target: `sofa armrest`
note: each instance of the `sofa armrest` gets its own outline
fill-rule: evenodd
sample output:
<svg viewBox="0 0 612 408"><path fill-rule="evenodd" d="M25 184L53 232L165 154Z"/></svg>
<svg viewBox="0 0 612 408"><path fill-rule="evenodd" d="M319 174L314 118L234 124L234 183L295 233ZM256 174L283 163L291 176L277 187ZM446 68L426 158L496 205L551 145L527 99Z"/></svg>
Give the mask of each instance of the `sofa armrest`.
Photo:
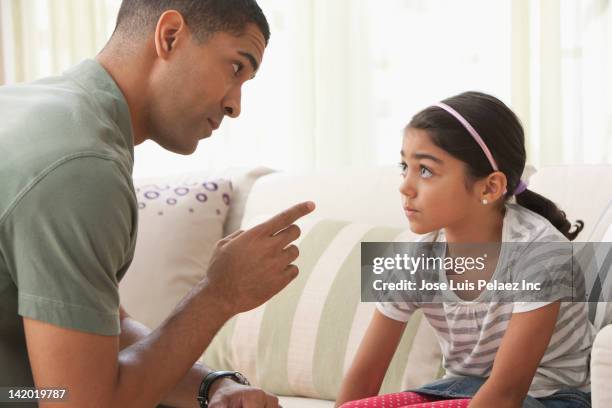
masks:
<svg viewBox="0 0 612 408"><path fill-rule="evenodd" d="M591 378L592 404L593 408L597 408L612 407L612 389L609 385L612 380L612 324L602 328L597 335L594 342L591 357Z"/></svg>

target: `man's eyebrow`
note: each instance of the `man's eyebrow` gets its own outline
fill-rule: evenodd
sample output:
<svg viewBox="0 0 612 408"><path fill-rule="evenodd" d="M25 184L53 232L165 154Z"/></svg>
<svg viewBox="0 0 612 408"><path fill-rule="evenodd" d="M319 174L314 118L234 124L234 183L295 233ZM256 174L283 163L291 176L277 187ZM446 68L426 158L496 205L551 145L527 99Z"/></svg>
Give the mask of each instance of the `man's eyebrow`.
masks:
<svg viewBox="0 0 612 408"><path fill-rule="evenodd" d="M433 161L438 164L443 164L443 160L440 159L432 155L424 153L413 153L411 157L418 160L421 159L428 159ZM403 149L400 152L401 154L402 159L405 155Z"/></svg>
<svg viewBox="0 0 612 408"><path fill-rule="evenodd" d="M247 52L241 51L237 52L242 56L248 59L250 63L253 70L253 78L259 67L259 65L257 61L253 55Z"/></svg>

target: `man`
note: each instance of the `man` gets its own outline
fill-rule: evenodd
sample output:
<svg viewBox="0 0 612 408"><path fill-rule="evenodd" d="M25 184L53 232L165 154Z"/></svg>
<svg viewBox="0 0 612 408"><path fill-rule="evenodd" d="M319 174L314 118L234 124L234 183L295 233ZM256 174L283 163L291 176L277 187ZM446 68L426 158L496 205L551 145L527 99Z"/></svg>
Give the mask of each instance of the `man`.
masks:
<svg viewBox="0 0 612 408"><path fill-rule="evenodd" d="M218 243L206 278L196 286L162 325L152 333L129 317L120 306L117 286L133 258L138 208L132 184L133 147L149 138L172 152L188 154L194 151L200 139L211 135L225 116L236 117L240 114L241 85L256 75L269 37L268 23L254 0L123 0L114 34L96 60L88 60L60 76L31 83L0 88L0 289L0 386L68 389L62 408L83 407L152 407L161 402L174 406L197 407L197 396L211 407L278 407L276 397L244 384L239 374L214 372L195 363L222 325L234 314L259 306L287 285L299 273L292 263L299 253L292 243L301 233L293 222L314 209L313 203L301 203L248 231L235 233ZM52 406L45 399L38 406Z"/></svg>

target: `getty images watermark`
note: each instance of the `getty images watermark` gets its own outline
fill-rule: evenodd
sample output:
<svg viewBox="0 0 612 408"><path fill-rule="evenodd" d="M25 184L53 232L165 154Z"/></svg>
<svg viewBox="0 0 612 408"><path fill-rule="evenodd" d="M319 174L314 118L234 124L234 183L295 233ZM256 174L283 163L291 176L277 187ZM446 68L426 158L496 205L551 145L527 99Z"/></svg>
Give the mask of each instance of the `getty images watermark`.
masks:
<svg viewBox="0 0 612 408"><path fill-rule="evenodd" d="M436 302L465 300L491 302L547 302L559 300L566 301L610 301L612 292L612 277L607 278L612 267L612 243L512 243L466 244L375 242L361 244L361 287L362 301L401 302Z"/></svg>

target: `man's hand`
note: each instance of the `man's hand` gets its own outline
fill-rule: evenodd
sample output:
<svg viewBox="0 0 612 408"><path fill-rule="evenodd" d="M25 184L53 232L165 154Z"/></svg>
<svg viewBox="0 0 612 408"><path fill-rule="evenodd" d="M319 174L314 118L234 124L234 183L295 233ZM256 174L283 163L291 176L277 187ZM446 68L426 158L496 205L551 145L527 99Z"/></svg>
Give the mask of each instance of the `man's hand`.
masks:
<svg viewBox="0 0 612 408"><path fill-rule="evenodd" d="M242 385L237 383L230 379L221 379L216 382L211 389L211 397L209 403L209 408L278 408L278 398L275 396L255 387Z"/></svg>
<svg viewBox="0 0 612 408"><path fill-rule="evenodd" d="M293 222L314 210L314 203L306 202L294 206L275 216L269 220L246 231L238 231L218 242L212 257L206 280L207 286L226 300L231 315L250 310L262 304L281 290L298 275L298 268L291 264L299 255L298 247L290 244L300 236L300 229Z"/></svg>

